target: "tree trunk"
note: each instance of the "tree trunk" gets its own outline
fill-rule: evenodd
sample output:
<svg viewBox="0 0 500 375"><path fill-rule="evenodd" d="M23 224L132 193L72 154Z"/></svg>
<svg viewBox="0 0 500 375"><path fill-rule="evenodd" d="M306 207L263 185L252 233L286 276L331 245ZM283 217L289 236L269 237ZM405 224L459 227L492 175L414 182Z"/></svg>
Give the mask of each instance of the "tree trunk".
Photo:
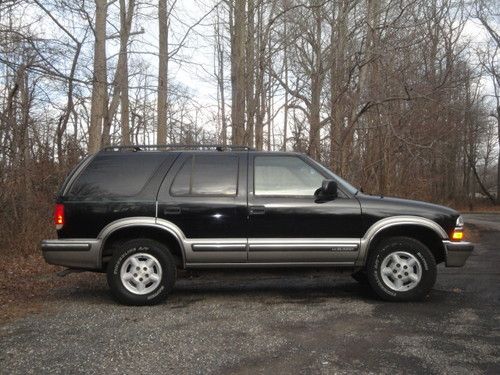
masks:
<svg viewBox="0 0 500 375"><path fill-rule="evenodd" d="M76 49L72 64L69 78L68 83L67 104L64 113L61 117L58 126L56 134L57 154L59 163L62 163L64 157L63 152L63 144L62 146L63 137L66 131L69 120L71 115L74 111L74 102L73 98L74 86L74 78L75 76L77 63L80 55L82 45L79 41L76 46Z"/></svg>
<svg viewBox="0 0 500 375"><path fill-rule="evenodd" d="M500 204L500 151L499 153L497 163L497 191L496 200L497 204ZM497 114L496 118L497 120L497 126L498 142L499 148L500 146L500 107L499 98L497 95L497 106L496 110Z"/></svg>
<svg viewBox="0 0 500 375"><path fill-rule="evenodd" d="M308 154L314 159L319 160L320 154L320 124L321 86L320 78L317 73L313 73L311 79L311 104L309 121L310 125L309 138L309 150Z"/></svg>
<svg viewBox="0 0 500 375"><path fill-rule="evenodd" d="M254 80L254 72L255 58L254 54L255 38L254 11L255 13L254 0L247 0L248 2L247 23L248 21L246 37L247 42L246 45L246 60L245 65L246 69L245 74L246 96L246 110L247 124L245 144L253 148L254 140L254 124L256 108L255 107Z"/></svg>
<svg viewBox="0 0 500 375"><path fill-rule="evenodd" d="M366 28L365 34L366 36L364 59L365 61L359 69L359 79L355 91L352 96L352 100L347 126L343 129L341 137L339 141L340 154L341 154L339 175L340 174L345 176L349 168L349 153L352 149L354 135L358 121L365 108L359 109L367 84L368 71L368 67L371 56L371 46L374 31L368 21L365 26ZM366 0L367 7L366 12L368 20L372 20L373 8L373 0Z"/></svg>
<svg viewBox="0 0 500 375"><path fill-rule="evenodd" d="M255 87L256 114L255 119L255 147L258 151L263 149L263 133L264 121L266 110L266 91L264 85L264 81L266 66L266 59L265 54L267 45L265 41L263 26L263 15L264 11L261 3L258 9L257 43L258 57L258 67L256 76Z"/></svg>
<svg viewBox="0 0 500 375"><path fill-rule="evenodd" d="M167 144L167 121L168 99L168 31L169 27L167 9L167 0L159 0L159 60L158 83L157 112L157 144Z"/></svg>
<svg viewBox="0 0 500 375"><path fill-rule="evenodd" d="M337 6L337 10L336 15L331 26L331 46L330 91L330 167L339 173L343 172L341 169L343 157L342 149L340 141L344 126L344 112L345 104L343 99L344 95L344 87L348 85L346 74L346 45L348 36L347 21L349 5L349 1L343 0Z"/></svg>
<svg viewBox="0 0 500 375"><path fill-rule="evenodd" d="M106 30L107 4L107 0L95 0L96 7L95 14L95 35L94 62L93 81L91 105L91 116L89 128L89 152L92 153L99 151L101 144L101 134L107 106L107 75L106 52Z"/></svg>
<svg viewBox="0 0 500 375"><path fill-rule="evenodd" d="M321 122L320 118L321 102L321 91L323 82L322 61L322 51L321 34L322 18L319 5L315 1L314 3L315 7L313 13L315 16L315 33L313 46L313 69L310 75L311 89L310 112L309 121L310 125L309 140L309 155L316 160L320 160L320 134Z"/></svg>
<svg viewBox="0 0 500 375"><path fill-rule="evenodd" d="M133 16L135 5L135 0L129 0L128 7L126 7L125 0L120 0L120 22L121 26L120 35L120 57L122 57L121 66L117 67L120 69L120 78L119 82L120 90L120 98L121 114L120 118L121 122L121 141L122 145L130 145L131 141L129 119L129 94L128 87L129 89L128 62L128 44L130 35Z"/></svg>
<svg viewBox="0 0 500 375"><path fill-rule="evenodd" d="M287 16L285 15L283 22L283 37L284 41L283 54L284 78L285 85L288 85L288 50L287 45L288 47L287 32ZM287 152L288 124L288 112L289 94L287 90L285 90L284 104L283 129L283 141L282 150ZM283 5L286 10L286 2L287 1L283 0Z"/></svg>
<svg viewBox="0 0 500 375"><path fill-rule="evenodd" d="M224 38L223 31L220 20L219 11L217 9L216 37L216 44L217 66L217 78L219 101L219 111L221 130L221 137L223 145L227 145L227 122L225 110L225 102L224 67L224 46L223 42Z"/></svg>
<svg viewBox="0 0 500 375"><path fill-rule="evenodd" d="M270 73L268 76L268 86L267 88L268 94L266 107L267 111L267 131L268 135L267 140L267 151L271 151L272 136L273 118L273 85L272 76ZM270 51L270 46L271 41L269 40L268 45L269 43L268 47Z"/></svg>
<svg viewBox="0 0 500 375"><path fill-rule="evenodd" d="M234 23L231 28L233 32L231 36L232 42L231 60L232 60L231 68L232 98L232 143L241 145L244 141L245 129L245 51L246 29L246 11L245 13L246 0L235 0L233 4L234 16Z"/></svg>

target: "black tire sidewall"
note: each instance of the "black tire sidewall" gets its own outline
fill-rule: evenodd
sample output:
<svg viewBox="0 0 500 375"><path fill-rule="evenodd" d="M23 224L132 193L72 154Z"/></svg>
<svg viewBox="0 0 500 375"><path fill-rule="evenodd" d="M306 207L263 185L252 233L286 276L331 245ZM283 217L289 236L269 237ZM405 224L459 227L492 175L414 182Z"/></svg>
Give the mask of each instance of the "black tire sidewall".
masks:
<svg viewBox="0 0 500 375"><path fill-rule="evenodd" d="M152 240L146 239L137 239L124 242L118 248L113 251L113 256L107 267L107 278L108 284L114 296L119 302L129 305L151 305L156 304L164 300L173 288L176 276L176 269L174 261L167 247L162 244ZM162 278L157 288L147 294L139 295L133 293L126 289L121 280L120 276L120 272L123 262L130 256L137 253L145 253L154 256L160 263L162 270Z"/></svg>
<svg viewBox="0 0 500 375"><path fill-rule="evenodd" d="M370 285L369 282L368 277L365 270L359 270L351 274L351 277L355 280L361 285L365 286L369 286Z"/></svg>
<svg viewBox="0 0 500 375"><path fill-rule="evenodd" d="M369 282L374 291L382 298L391 301L405 301L420 300L425 297L433 286L436 280L437 271L436 264L434 257L427 247L419 241L406 237L394 237L381 242L369 258L367 266L367 274ZM393 290L386 286L382 279L380 266L383 260L390 254L397 251L403 251L411 254L417 258L421 265L422 269L422 277L418 285L408 291L399 292Z"/></svg>

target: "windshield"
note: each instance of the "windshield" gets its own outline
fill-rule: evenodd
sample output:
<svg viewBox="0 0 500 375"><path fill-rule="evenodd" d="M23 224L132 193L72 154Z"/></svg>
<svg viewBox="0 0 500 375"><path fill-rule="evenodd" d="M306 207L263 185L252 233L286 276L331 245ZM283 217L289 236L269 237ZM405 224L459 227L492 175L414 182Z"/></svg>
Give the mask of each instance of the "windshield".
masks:
<svg viewBox="0 0 500 375"><path fill-rule="evenodd" d="M358 189L353 186L342 178L337 175L324 166L320 163L311 158L308 157L309 161L310 160L324 172L336 180L343 190L344 190L354 195L358 192Z"/></svg>

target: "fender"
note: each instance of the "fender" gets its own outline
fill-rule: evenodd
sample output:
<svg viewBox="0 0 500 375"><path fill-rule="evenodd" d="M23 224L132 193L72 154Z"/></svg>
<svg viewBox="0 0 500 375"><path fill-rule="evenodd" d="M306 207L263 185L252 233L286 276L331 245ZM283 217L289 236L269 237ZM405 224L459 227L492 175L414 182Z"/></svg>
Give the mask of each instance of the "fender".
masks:
<svg viewBox="0 0 500 375"><path fill-rule="evenodd" d="M152 217L130 217L117 220L110 223L103 228L97 237L101 244L98 255L98 268L102 267L102 256L103 246L109 236L116 231L125 228L142 226L155 228L163 230L174 236L179 244L181 250L183 266L186 262L185 247L185 236L179 227L169 221Z"/></svg>
<svg viewBox="0 0 500 375"><path fill-rule="evenodd" d="M391 227L409 225L416 225L430 229L436 233L442 240L448 240L448 235L440 225L429 219L417 216L402 215L400 216L394 216L382 219L376 222L369 228L361 239L359 256L356 262L356 266L364 266L368 255L368 250L373 239L382 231Z"/></svg>

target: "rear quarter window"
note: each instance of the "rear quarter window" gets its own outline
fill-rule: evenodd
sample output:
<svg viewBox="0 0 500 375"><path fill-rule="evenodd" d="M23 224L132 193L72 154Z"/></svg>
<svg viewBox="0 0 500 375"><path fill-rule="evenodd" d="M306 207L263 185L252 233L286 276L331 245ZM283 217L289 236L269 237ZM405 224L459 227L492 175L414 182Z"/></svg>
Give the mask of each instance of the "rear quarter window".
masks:
<svg viewBox="0 0 500 375"><path fill-rule="evenodd" d="M107 154L97 155L75 180L66 197L71 200L109 200L127 197L132 197L140 193L145 186L165 159L165 155L160 153L155 154L151 153L136 153L132 155L114 154Z"/></svg>

